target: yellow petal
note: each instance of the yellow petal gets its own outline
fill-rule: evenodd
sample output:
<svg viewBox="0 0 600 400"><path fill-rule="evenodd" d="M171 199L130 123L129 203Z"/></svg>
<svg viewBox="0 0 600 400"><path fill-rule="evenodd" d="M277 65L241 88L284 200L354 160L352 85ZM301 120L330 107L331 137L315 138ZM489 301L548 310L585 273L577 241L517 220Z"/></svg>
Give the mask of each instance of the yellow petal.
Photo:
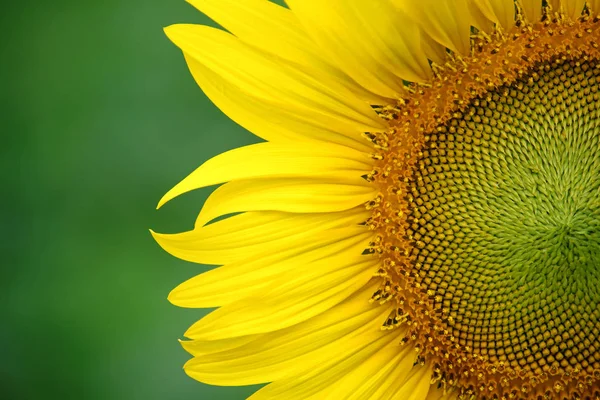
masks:
<svg viewBox="0 0 600 400"><path fill-rule="evenodd" d="M413 348L407 345L405 349L398 350L402 355L392 369L383 376L378 386L369 391L371 398L375 399L390 400L404 398L402 397L395 397L397 392L406 382L413 373L414 375L415 367L414 365L417 355ZM352 400L360 400L361 398L353 395Z"/></svg>
<svg viewBox="0 0 600 400"><path fill-rule="evenodd" d="M218 74L212 71L191 57L185 56L188 66L193 77L210 100L231 119L254 134L268 141L293 143L318 141L317 145L324 141L339 144L365 152L372 151L372 146L359 134L366 130L326 115L317 115L312 111L276 101L270 101L243 90Z"/></svg>
<svg viewBox="0 0 600 400"><path fill-rule="evenodd" d="M445 389L440 383L440 387L434 384L430 389L426 400L458 400L458 391L447 388Z"/></svg>
<svg viewBox="0 0 600 400"><path fill-rule="evenodd" d="M357 400L366 399L375 399L380 393L384 393L389 386L395 384L408 375L412 368L417 354L410 345L401 346L400 341L405 332L403 329L399 329L398 334L392 341L366 361L355 366L354 370L348 373L327 392L328 398L337 399ZM404 371L404 376L398 375Z"/></svg>
<svg viewBox="0 0 600 400"><path fill-rule="evenodd" d="M511 31L515 26L515 7L514 0L475 0L476 3L485 16L502 27L504 31Z"/></svg>
<svg viewBox="0 0 600 400"><path fill-rule="evenodd" d="M417 1L395 0L391 0L402 10L408 15L412 16L415 21L419 23L422 30L437 42L450 49L456 52L466 55L470 54L470 33L471 27L474 23L474 19L469 11L467 0L423 0Z"/></svg>
<svg viewBox="0 0 600 400"><path fill-rule="evenodd" d="M229 181L252 178L273 177L305 177L318 175L325 176L329 173L346 173L350 175L361 176L371 172L373 165L373 161L367 154L342 146L324 143L319 145L302 143L291 144L269 143L260 143L254 145L238 148L221 154L207 161L167 193L159 202L158 208L171 199L192 190Z"/></svg>
<svg viewBox="0 0 600 400"><path fill-rule="evenodd" d="M445 47L434 40L429 36L423 33L421 36L423 50L429 59L439 65L442 65L446 62L448 55Z"/></svg>
<svg viewBox="0 0 600 400"><path fill-rule="evenodd" d="M196 226L201 226L220 216L243 211L280 211L298 213L333 212L348 210L373 199L376 194L376 188L360 177L355 178L342 174L334 178L321 179L311 178L270 178L235 181L224 184L214 191L205 202L196 222Z"/></svg>
<svg viewBox="0 0 600 400"><path fill-rule="evenodd" d="M297 375L303 371L308 371L333 357L339 357L350 352L358 346L367 344L371 338L382 336L378 325L389 312L389 308L371 304L367 300L378 283L373 280L361 290L334 307L308 320L293 326L258 336L254 341L227 351L194 358L186 364L186 372L191 376L203 382L224 385L240 385L265 382Z"/></svg>
<svg viewBox="0 0 600 400"><path fill-rule="evenodd" d="M169 299L173 304L183 307L214 307L230 304L250 296L259 296L268 288L280 285L279 281L297 282L301 279L309 280L344 267L350 262L356 260L367 246L374 235L363 227L331 229L309 236L302 237L295 243L291 240L286 247L265 250L248 259L216 268L192 278L181 284L170 293ZM302 271L302 276L296 276L298 271ZM325 259L329 264L323 266Z"/></svg>
<svg viewBox="0 0 600 400"><path fill-rule="evenodd" d="M588 7L592 8L591 9L594 13L597 16L600 11L600 0L588 0L587 3Z"/></svg>
<svg viewBox="0 0 600 400"><path fill-rule="evenodd" d="M382 366L382 359L396 359L398 353L392 353L387 350L397 350L394 344L400 341L400 337L405 334L405 330L399 330L391 332L378 331L377 327L372 327L371 331L362 335L361 342L332 356L321 363L314 363L307 373L288 379L277 381L265 387L250 397L250 400L281 398L293 400L346 399L369 378L374 366ZM372 397L360 397L366 399Z"/></svg>
<svg viewBox="0 0 600 400"><path fill-rule="evenodd" d="M282 60L259 51L244 43L232 35L219 29L198 25L185 25L181 24L165 28L166 34L183 52L243 91L275 104L287 105L292 110L308 113L314 118L321 118L332 123L348 124L360 131L377 130L385 127L382 121L366 103L353 96L346 89L332 81L325 81L319 76L313 73L309 75L296 66L282 62Z"/></svg>
<svg viewBox="0 0 600 400"><path fill-rule="evenodd" d="M490 11L489 7L482 7L482 0L469 0L468 3L471 14L473 18L473 26L482 31L487 32L492 32L495 24L498 23L497 19L494 14Z"/></svg>
<svg viewBox="0 0 600 400"><path fill-rule="evenodd" d="M273 331L291 326L307 320L335 306L357 291L366 284L375 271L376 260L367 256L364 261L327 271L311 280L307 280L300 277L294 282L295 286L285 285L286 290L270 287L264 290L262 294L242 299L226 305L214 311L190 327L184 336L195 339L212 340L249 335ZM282 286L286 282L280 282Z"/></svg>
<svg viewBox="0 0 600 400"><path fill-rule="evenodd" d="M553 12L557 12L561 10L562 8L561 0L547 0L547 2L552 8Z"/></svg>
<svg viewBox="0 0 600 400"><path fill-rule="evenodd" d="M421 32L419 33L422 51L428 59L440 65L442 65L446 62L447 56L446 48L442 45L437 42L419 28ZM401 4L402 0L391 0L390 4L395 7L396 11L400 13L400 15L404 15L405 11L405 7ZM416 24L418 27L418 22L414 22L410 17L411 22Z"/></svg>
<svg viewBox="0 0 600 400"><path fill-rule="evenodd" d="M238 215L204 226L200 226L191 231L175 234L163 234L151 232L155 239L163 249L176 257L192 262L211 265L222 265L255 257L259 253L280 251L286 248L307 243L323 231L343 227L355 226L365 221L370 215L363 205L350 210L334 213L300 214L264 211L250 212Z"/></svg>
<svg viewBox="0 0 600 400"><path fill-rule="evenodd" d="M432 73L421 47L419 31L416 24L400 12L388 0L378 0L367 2L360 0L332 0L325 2L318 0L288 0L287 3L304 26L306 30L327 54L351 77L366 88L382 96L394 98L403 92L403 80L416 81L423 81L431 77Z"/></svg>
<svg viewBox="0 0 600 400"><path fill-rule="evenodd" d="M423 400L425 400L431 387L431 383L430 383L433 372L432 367L428 364L424 366L416 365L410 370L409 376L395 389L389 392L382 398L387 399Z"/></svg>
<svg viewBox="0 0 600 400"><path fill-rule="evenodd" d="M289 9L266 0L187 0L195 7L246 43L250 45L294 63L300 64L304 69L315 70L340 83L358 97L373 104L381 104L383 99L364 89L338 68L324 58L318 48L306 34L296 18Z"/></svg>
<svg viewBox="0 0 600 400"><path fill-rule="evenodd" d="M578 19L581 15L585 6L586 0L562 0L562 4L563 10L567 16L573 20Z"/></svg>
<svg viewBox="0 0 600 400"><path fill-rule="evenodd" d="M319 57L312 54L314 45L306 35L296 18L288 9L266 0L188 0L188 2L239 38L245 42L290 61L309 66Z"/></svg>
<svg viewBox="0 0 600 400"><path fill-rule="evenodd" d="M533 24L541 21L543 5L542 7L542 0L518 0L528 21Z"/></svg>
<svg viewBox="0 0 600 400"><path fill-rule="evenodd" d="M274 332L214 340L185 340L180 342L186 351L195 356L217 353L223 353L219 357L224 360L228 357L232 359L244 359L249 356L264 361L275 358L280 361L284 360L287 355L289 359L296 357L295 351L299 354L305 354L306 350L297 352L306 346L298 346L298 340L317 346L331 342L336 338L360 329L389 312L386 308L368 304L366 300L376 289L378 283L374 280L369 285L346 300L331 309L316 317L297 325ZM258 341L264 345L255 346ZM241 346L247 346L240 350Z"/></svg>
<svg viewBox="0 0 600 400"><path fill-rule="evenodd" d="M180 343L184 349L192 355L197 356L228 351L235 349L252 342L265 335L258 334L254 335L250 335L232 338L228 338L219 340L208 341L198 340L180 340Z"/></svg>

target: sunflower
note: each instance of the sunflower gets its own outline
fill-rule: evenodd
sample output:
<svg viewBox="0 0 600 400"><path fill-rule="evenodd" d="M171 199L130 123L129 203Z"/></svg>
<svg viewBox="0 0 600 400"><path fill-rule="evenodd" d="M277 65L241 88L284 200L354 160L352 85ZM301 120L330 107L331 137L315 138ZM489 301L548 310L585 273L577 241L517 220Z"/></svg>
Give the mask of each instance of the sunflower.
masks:
<svg viewBox="0 0 600 400"><path fill-rule="evenodd" d="M193 189L221 184L206 201L191 231L175 234L153 234L160 246L181 260L221 266L190 279L172 291L168 300L181 307L219 307L186 330L183 346L193 357L184 367L190 377L212 385L245 385L265 383L250 399L600 399L600 15L600 0L287 0L286 8L265 0L189 0L226 30L196 25L173 25L165 33L182 51L193 78L220 110L265 142L227 151L206 162L162 197L159 205Z"/></svg>

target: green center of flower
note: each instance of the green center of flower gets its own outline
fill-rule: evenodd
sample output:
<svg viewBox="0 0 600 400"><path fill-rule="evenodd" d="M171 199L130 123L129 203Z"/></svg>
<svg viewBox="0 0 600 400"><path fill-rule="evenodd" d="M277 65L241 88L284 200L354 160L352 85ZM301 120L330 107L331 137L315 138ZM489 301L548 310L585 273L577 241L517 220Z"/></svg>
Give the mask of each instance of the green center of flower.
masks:
<svg viewBox="0 0 600 400"><path fill-rule="evenodd" d="M509 369L516 375L533 380L556 374L563 376L568 386L571 375L597 379L600 369L600 65L593 61L561 59L535 66L531 73L508 86L498 88L478 99L428 137L416 167L409 197L410 209L408 237L413 243L417 285L433 298L438 320L461 347L485 358L487 364Z"/></svg>

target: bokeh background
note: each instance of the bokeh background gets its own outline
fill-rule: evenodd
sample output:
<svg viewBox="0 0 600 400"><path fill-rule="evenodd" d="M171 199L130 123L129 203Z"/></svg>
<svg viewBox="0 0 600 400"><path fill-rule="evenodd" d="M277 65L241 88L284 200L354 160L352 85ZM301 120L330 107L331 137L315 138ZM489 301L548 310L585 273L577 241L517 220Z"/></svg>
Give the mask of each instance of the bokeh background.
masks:
<svg viewBox="0 0 600 400"><path fill-rule="evenodd" d="M188 356L177 342L189 325L206 313L202 310L181 309L169 304L165 297L178 283L209 268L180 261L163 252L150 237L149 228L162 232L176 232L191 229L196 215L210 190L200 190L170 202L158 212L154 208L161 195L208 158L226 150L258 140L230 121L208 101L189 75L180 51L166 39L161 28L176 22L211 23L183 0L26 1L3 2L0 20L3 31L0 47L1 111L0 175L2 179L1 221L0 332L0 399L14 400L27 399L244 399L257 388L225 388L203 385L187 377L181 368Z"/></svg>

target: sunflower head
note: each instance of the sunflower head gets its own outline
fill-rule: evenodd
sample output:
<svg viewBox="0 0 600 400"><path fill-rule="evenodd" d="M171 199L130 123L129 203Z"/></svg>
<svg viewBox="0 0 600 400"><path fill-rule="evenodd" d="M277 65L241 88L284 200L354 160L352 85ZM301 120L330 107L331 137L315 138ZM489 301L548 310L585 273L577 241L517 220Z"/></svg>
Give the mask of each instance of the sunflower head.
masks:
<svg viewBox="0 0 600 400"><path fill-rule="evenodd" d="M174 255L193 262L222 265L179 286L169 297L174 304L190 307L221 307L188 329L184 346L194 357L185 367L190 376L211 384L238 385L271 382L251 398L322 399L600 399L600 17L600 1L480 0L409 0L343 1L289 0L287 9L264 0L193 0L193 4L231 32L190 25L168 27L167 34L182 49L195 80L220 109L267 142L227 152L207 162L164 196L161 204L191 189L226 182L206 202L192 231L174 235L154 234L159 244ZM214 218L240 211L244 213L210 224Z"/></svg>

